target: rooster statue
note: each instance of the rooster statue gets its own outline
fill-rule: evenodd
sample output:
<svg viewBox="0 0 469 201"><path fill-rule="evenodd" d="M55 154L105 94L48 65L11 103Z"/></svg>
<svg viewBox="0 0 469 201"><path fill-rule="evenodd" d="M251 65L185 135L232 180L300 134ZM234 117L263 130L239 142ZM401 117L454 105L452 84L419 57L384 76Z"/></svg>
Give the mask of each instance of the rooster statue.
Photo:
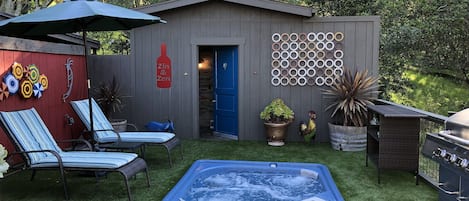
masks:
<svg viewBox="0 0 469 201"><path fill-rule="evenodd" d="M308 124L305 124L302 120L300 123L299 130L300 135L303 136L304 139L307 144L311 143L311 141L314 141L316 134L316 126L315 122L316 116L316 112L312 110L308 112L309 120L308 119Z"/></svg>

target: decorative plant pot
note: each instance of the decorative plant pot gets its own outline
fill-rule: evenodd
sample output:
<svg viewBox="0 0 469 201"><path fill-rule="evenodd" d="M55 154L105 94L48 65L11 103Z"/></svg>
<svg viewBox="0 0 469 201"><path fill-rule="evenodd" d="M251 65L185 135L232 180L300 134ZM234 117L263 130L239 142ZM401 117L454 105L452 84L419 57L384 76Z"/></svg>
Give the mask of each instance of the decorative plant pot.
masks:
<svg viewBox="0 0 469 201"><path fill-rule="evenodd" d="M330 140L332 148L336 150L345 151L361 151L366 149L367 137L367 127L362 127L346 126L336 125L329 123L329 128Z"/></svg>
<svg viewBox="0 0 469 201"><path fill-rule="evenodd" d="M285 144L284 142L285 138L286 140L288 127L290 123L283 123L277 124L279 123L267 123L265 122L264 124L266 135L267 140L269 145L274 146L282 146Z"/></svg>
<svg viewBox="0 0 469 201"><path fill-rule="evenodd" d="M127 120L125 119L114 119L110 120L110 122L113 127L115 131L120 132L125 132L127 129Z"/></svg>

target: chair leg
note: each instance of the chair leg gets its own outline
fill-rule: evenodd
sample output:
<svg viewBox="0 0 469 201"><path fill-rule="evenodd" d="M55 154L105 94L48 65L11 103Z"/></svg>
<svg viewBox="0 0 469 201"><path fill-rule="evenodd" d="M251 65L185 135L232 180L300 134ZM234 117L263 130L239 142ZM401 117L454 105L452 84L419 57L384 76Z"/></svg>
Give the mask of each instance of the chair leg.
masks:
<svg viewBox="0 0 469 201"><path fill-rule="evenodd" d="M129 184L128 183L128 179L124 174L124 180L127 191L128 196L128 200L131 201L132 201L131 193Z"/></svg>
<svg viewBox="0 0 469 201"><path fill-rule="evenodd" d="M33 168L32 173L30 179L30 181L33 181L36 174L36 170L34 169Z"/></svg>
<svg viewBox="0 0 469 201"><path fill-rule="evenodd" d="M67 183L64 171L63 166L60 165L59 172L60 170L61 179L63 184L64 192L65 200L69 200L69 197L67 187Z"/></svg>

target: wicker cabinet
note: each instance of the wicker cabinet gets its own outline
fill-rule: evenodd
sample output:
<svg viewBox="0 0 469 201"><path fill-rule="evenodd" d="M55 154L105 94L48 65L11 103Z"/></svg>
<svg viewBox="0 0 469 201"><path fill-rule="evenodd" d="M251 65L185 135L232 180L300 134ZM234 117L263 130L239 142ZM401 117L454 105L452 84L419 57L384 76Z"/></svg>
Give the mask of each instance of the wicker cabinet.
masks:
<svg viewBox="0 0 469 201"><path fill-rule="evenodd" d="M418 184L419 143L420 118L425 117L425 115L400 107L392 105L370 105L368 108L370 122L367 128L366 166L368 166L368 160L372 161L376 166L378 170L378 183L380 183L380 172L385 169L412 171L416 177L416 184Z"/></svg>

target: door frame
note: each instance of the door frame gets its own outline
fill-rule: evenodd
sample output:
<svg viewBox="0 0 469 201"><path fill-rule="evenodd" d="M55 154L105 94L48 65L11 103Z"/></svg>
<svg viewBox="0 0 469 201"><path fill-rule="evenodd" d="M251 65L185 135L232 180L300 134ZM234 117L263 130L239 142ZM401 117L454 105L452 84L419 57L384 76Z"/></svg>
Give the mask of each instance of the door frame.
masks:
<svg viewBox="0 0 469 201"><path fill-rule="evenodd" d="M193 100L193 104L192 113L194 117L192 120L192 137L196 139L200 138L199 125L199 106L200 108L199 99L199 78L197 65L199 56L199 46L238 46L238 94L237 98L238 98L238 140L242 140L240 133L245 124L242 122L240 117L244 115L242 110L239 109L240 108L245 108L244 103L240 99L240 94L244 94L244 87L240 86L239 84L244 82L244 77L242 76L244 69L240 67L244 65L244 58L245 38L206 37L202 38L191 38L191 61L192 67L191 73L193 78L191 81L193 88L191 95L191 99Z"/></svg>

